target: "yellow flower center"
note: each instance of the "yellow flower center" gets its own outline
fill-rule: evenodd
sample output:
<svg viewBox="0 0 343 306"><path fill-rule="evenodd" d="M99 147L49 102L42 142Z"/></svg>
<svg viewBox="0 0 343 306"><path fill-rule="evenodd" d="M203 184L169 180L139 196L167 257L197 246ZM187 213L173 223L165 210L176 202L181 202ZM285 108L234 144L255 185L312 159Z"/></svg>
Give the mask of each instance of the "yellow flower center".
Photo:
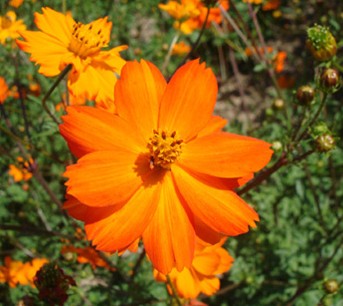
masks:
<svg viewBox="0 0 343 306"><path fill-rule="evenodd" d="M92 55L96 53L103 47L107 46L108 40L104 37L102 28L97 24L91 23L85 25L79 22L78 22L73 25L73 30L71 40L68 49L72 52L84 59L87 57Z"/></svg>
<svg viewBox="0 0 343 306"><path fill-rule="evenodd" d="M160 132L160 133L154 130L153 135L149 140L147 147L148 147L150 154L150 166L152 170L155 167L160 167L169 170L172 163L173 163L177 160L181 153L181 151L183 140L177 139L175 131L168 135L168 133L164 131Z"/></svg>

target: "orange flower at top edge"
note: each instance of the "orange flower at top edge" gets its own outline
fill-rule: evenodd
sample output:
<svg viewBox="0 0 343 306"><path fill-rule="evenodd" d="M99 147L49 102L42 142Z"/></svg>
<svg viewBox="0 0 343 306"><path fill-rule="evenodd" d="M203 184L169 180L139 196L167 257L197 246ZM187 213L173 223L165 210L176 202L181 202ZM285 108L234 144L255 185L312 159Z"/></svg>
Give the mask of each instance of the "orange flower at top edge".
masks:
<svg viewBox="0 0 343 306"><path fill-rule="evenodd" d="M115 74L120 74L121 69L125 62L120 56L119 52L125 50L128 46L120 46L107 51L102 51L102 48L107 46L109 42L112 23L107 21L107 17L99 19L88 24L84 24L74 21L70 14L64 15L49 8L42 8L43 14L35 13L35 22L40 31L21 31L20 33L24 40L17 40L18 46L26 52L31 53L31 60L40 66L39 72L46 76L57 76L68 64L72 64L72 69L68 77L68 87L74 96L80 96L90 100L105 102L109 104L113 102L113 88L117 78Z"/></svg>
<svg viewBox="0 0 343 306"><path fill-rule="evenodd" d="M17 8L21 6L24 0L10 0L9 3L10 6Z"/></svg>
<svg viewBox="0 0 343 306"><path fill-rule="evenodd" d="M19 37L18 31L23 31L27 30L25 25L21 19L17 20L16 13L12 11L8 11L4 16L0 16L0 44L5 44L8 38L9 39L15 39Z"/></svg>
<svg viewBox="0 0 343 306"><path fill-rule="evenodd" d="M0 104L3 104L7 98L9 94L9 89L7 84L4 78L2 77L0 77Z"/></svg>
<svg viewBox="0 0 343 306"><path fill-rule="evenodd" d="M182 0L180 1L170 1L166 4L159 4L159 8L165 11L175 19L174 28L179 29L183 33L187 35L192 33L196 29L201 29L206 19L207 12L207 8L204 3L200 0ZM210 26L212 22L219 23L223 20L221 14L219 7L211 7L209 13L209 15L207 20L206 27ZM220 0L217 4L222 6L225 11L229 8L229 0Z"/></svg>
<svg viewBox="0 0 343 306"><path fill-rule="evenodd" d="M190 268L186 268L179 272L175 268L168 274L173 285L180 297L189 299L190 298L196 298L201 293L210 296L220 289L220 284L218 275L228 271L232 265L233 259L225 249L221 247L221 246L224 241L211 246L206 246L202 243L198 242L196 246L194 258ZM167 277L156 270L154 270L154 276L157 281L167 282ZM172 289L168 286L169 293L172 293Z"/></svg>
<svg viewBox="0 0 343 306"><path fill-rule="evenodd" d="M157 68L151 63L143 61L139 62L127 62L115 87L116 114L85 106L69 107L60 129L72 152L79 158L76 164L68 167L65 173L68 199L64 207L75 218L84 221L87 236L98 249L107 252L122 251L136 244L141 237L147 253L154 267L163 274L169 273L174 266L179 272L185 267L190 267L193 261L196 236L212 245L224 236L234 236L247 232L258 219L257 213L235 193L234 189L240 185L268 163L273 153L265 141L220 131L227 124L224 119L212 115L218 90L215 75L198 60L190 61L176 71L168 84Z"/></svg>

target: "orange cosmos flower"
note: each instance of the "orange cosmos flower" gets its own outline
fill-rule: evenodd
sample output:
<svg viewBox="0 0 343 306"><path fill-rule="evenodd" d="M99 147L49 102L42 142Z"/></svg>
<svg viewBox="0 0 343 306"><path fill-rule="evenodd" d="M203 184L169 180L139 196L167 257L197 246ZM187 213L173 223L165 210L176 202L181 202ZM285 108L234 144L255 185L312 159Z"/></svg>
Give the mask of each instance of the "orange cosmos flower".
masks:
<svg viewBox="0 0 343 306"><path fill-rule="evenodd" d="M287 53L283 51L279 51L274 58L274 69L277 73L281 73L284 69L284 67L285 61L287 57Z"/></svg>
<svg viewBox="0 0 343 306"><path fill-rule="evenodd" d="M21 6L24 0L10 0L9 3L10 6L17 8Z"/></svg>
<svg viewBox="0 0 343 306"><path fill-rule="evenodd" d="M271 0L267 1L262 7L262 10L266 11L270 10L274 10L278 8L279 8L280 4L281 6L281 1L279 0Z"/></svg>
<svg viewBox="0 0 343 306"><path fill-rule="evenodd" d="M201 0L181 0L180 2L176 1L170 1L166 4L159 4L159 8L165 11L175 19L174 28L179 29L183 33L187 35L192 33L196 29L201 29L206 19L207 12L207 8ZM220 9L218 7L214 7L210 9L209 14L206 25L208 28L211 24L211 22L220 23L222 20ZM228 0L221 0L217 2L226 10L229 8L229 4Z"/></svg>
<svg viewBox="0 0 343 306"><path fill-rule="evenodd" d="M18 168L17 166L13 164L9 165L9 175L12 176L14 181L17 182L23 181L27 181L32 178L32 173L30 169L30 168L33 164L33 160L31 157L29 161L23 161L25 160L21 157L17 157L18 164Z"/></svg>
<svg viewBox="0 0 343 306"><path fill-rule="evenodd" d="M2 77L0 77L0 104L3 104L7 98L9 94L9 89L7 84L4 78Z"/></svg>
<svg viewBox="0 0 343 306"><path fill-rule="evenodd" d="M169 275L171 281L179 296L180 297L189 299L191 298L195 298L201 293L210 296L220 289L220 284L218 275L227 271L232 267L233 259L225 249L221 247L221 246L225 240L223 240L219 243L211 246L206 246L198 240L196 247L193 261L190 268L185 268L180 272L173 268ZM156 270L154 270L154 276L157 281L167 282L167 277ZM172 289L168 286L169 293L172 293Z"/></svg>
<svg viewBox="0 0 343 306"><path fill-rule="evenodd" d="M17 284L24 285L29 285L34 287L33 279L36 273L48 260L46 259L42 259L38 258L34 259L30 262L24 263L20 261L14 261L8 256L6 256L4 262L4 266L0 266L0 283L8 283L11 288L17 287Z"/></svg>
<svg viewBox="0 0 343 306"><path fill-rule="evenodd" d="M25 25L21 19L17 20L16 17L17 19L15 12L11 11L8 11L4 16L0 16L0 44L5 44L7 39L15 39L19 37L18 31L23 31L27 30Z"/></svg>
<svg viewBox="0 0 343 306"><path fill-rule="evenodd" d="M181 56L186 54L190 52L191 48L189 45L182 41L174 45L173 50L172 48L172 53L173 55L177 55Z"/></svg>
<svg viewBox="0 0 343 306"><path fill-rule="evenodd" d="M137 246L137 241L142 238L148 256L157 270L164 274L169 273L174 266L179 272L185 267L190 267L193 259L196 235L207 242L216 243L224 236L233 236L247 232L250 225L254 227L258 217L257 213L232 191L269 162L272 154L269 143L254 138L221 132L226 123L224 119L212 115L216 101L217 91L216 79L212 71L196 60L189 62L177 70L168 85L160 72L153 64L143 60L139 62L127 62L115 87L116 114L85 106L69 107L60 130L71 150L79 159L77 164L69 166L66 172L67 200L65 207L72 216L85 222L85 229L88 237L98 249L107 252L123 251L129 247Z"/></svg>
<svg viewBox="0 0 343 306"><path fill-rule="evenodd" d="M68 87L74 96L80 96L90 100L103 101L108 104L113 103L113 88L117 78L115 74L120 74L121 69L125 62L120 56L119 52L126 49L128 46L120 46L107 51L101 51L102 48L107 46L109 42L112 23L107 21L107 17L99 19L88 24L84 24L74 21L70 14L64 15L49 8L42 8L43 14L35 13L35 22L37 26L41 31L36 32L32 31L21 31L20 34L26 41L17 40L18 46L26 52L31 53L31 60L40 65L39 72L47 76L57 76L68 64L72 64L72 69L68 77Z"/></svg>

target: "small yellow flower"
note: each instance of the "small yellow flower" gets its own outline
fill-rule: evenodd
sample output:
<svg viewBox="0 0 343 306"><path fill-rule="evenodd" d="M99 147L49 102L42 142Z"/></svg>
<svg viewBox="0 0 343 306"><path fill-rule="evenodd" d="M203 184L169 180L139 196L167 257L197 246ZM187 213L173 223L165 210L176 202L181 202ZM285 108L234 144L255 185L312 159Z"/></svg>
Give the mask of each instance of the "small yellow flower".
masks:
<svg viewBox="0 0 343 306"><path fill-rule="evenodd" d="M0 16L0 44L5 44L7 40L15 39L19 37L18 31L22 31L26 30L26 26L25 25L21 19L17 20L17 17L14 11L8 11L4 16Z"/></svg>

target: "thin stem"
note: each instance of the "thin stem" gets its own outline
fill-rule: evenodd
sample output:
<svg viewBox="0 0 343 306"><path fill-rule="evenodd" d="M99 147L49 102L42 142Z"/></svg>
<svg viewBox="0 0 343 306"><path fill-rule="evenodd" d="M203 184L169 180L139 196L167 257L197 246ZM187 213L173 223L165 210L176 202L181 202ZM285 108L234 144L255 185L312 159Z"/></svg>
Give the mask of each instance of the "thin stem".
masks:
<svg viewBox="0 0 343 306"><path fill-rule="evenodd" d="M48 91L43 98L42 103L43 106L45 110L53 120L55 123L59 125L60 123L56 117L51 113L46 103L48 98L49 98L52 93L61 81L68 73L71 69L72 68L72 64L68 64L60 74L52 86Z"/></svg>
<svg viewBox="0 0 343 306"><path fill-rule="evenodd" d="M226 19L232 27L237 34L248 48L251 48L251 44L248 39L243 33L237 25L233 18L228 14L222 6L221 4L219 7L221 12ZM258 61L260 60L254 52L252 56Z"/></svg>
<svg viewBox="0 0 343 306"><path fill-rule="evenodd" d="M178 40L180 36L179 30L174 37L169 47L168 52L162 65L162 67L161 69L163 73L164 74L167 67L169 63L173 49Z"/></svg>
<svg viewBox="0 0 343 306"><path fill-rule="evenodd" d="M178 306L182 306L182 304L175 288L175 287L170 278L169 275L166 275L167 281L167 283L170 287L172 291L172 294L175 299Z"/></svg>
<svg viewBox="0 0 343 306"><path fill-rule="evenodd" d="M132 282L134 279L136 275L138 270L142 263L145 257L146 252L145 252L144 248L143 250L139 256L134 267L133 266L132 273L130 278L130 282Z"/></svg>
<svg viewBox="0 0 343 306"><path fill-rule="evenodd" d="M196 41L192 45L191 51L187 54L179 66L183 65L193 54L197 48L200 42L200 40L205 31L208 20L209 15L210 11L210 7L207 7L207 10L205 19L199 34Z"/></svg>
<svg viewBox="0 0 343 306"><path fill-rule="evenodd" d="M259 40L264 52L261 53L261 56L264 60L267 66L267 70L277 92L279 98L282 99L282 96L280 88L276 79L276 77L271 63L267 55L267 49L263 34L259 25L259 23L257 19L256 14L253 9L251 4L249 3L248 2L248 6L249 14L253 21Z"/></svg>
<svg viewBox="0 0 343 306"><path fill-rule="evenodd" d="M299 137L297 137L296 136L295 141L298 142L303 139L307 132L309 127L311 127L313 123L317 120L325 104L328 94L326 93L324 93L323 98L320 105L319 106L316 113L315 114L304 126L303 130Z"/></svg>
<svg viewBox="0 0 343 306"><path fill-rule="evenodd" d="M291 160L287 158L287 156L286 152L283 152L280 157L275 164L271 167L265 170L260 172L256 177L245 185L242 189L238 190L237 195L241 195L247 192L261 184L262 182L268 178L275 172L282 167L288 164L295 163L300 161L306 158L310 155L316 151L314 149L306 152L292 159Z"/></svg>

